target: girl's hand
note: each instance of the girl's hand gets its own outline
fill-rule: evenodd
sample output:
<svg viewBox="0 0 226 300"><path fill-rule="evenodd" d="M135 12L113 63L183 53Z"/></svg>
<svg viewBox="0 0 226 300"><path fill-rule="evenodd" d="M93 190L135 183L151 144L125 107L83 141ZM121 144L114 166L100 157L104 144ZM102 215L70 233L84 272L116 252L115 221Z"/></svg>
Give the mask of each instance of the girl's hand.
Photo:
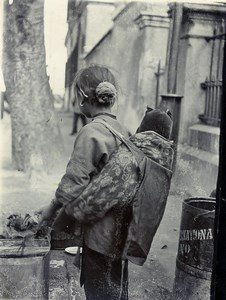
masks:
<svg viewBox="0 0 226 300"><path fill-rule="evenodd" d="M56 211L55 210L53 205L51 204L50 204L44 208L41 213L40 219L40 223L44 221L48 221L53 218L54 215Z"/></svg>
<svg viewBox="0 0 226 300"><path fill-rule="evenodd" d="M39 224L40 226L48 224L53 222L55 215L58 210L61 206L54 199L50 204L44 207L40 210L39 211L40 215L39 220Z"/></svg>

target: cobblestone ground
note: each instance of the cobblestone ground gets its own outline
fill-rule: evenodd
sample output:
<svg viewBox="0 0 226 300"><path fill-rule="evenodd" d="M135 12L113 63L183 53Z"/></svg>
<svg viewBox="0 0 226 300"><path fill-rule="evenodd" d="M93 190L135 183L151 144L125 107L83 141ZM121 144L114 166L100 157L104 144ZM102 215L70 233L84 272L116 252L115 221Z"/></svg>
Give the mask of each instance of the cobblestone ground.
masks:
<svg viewBox="0 0 226 300"><path fill-rule="evenodd" d="M129 264L129 286L130 300L152 299L156 300L165 299L170 299L173 285L175 268L175 262L177 251L178 237L181 212L182 196L170 193L164 216L156 235L146 263L141 267ZM10 160L11 147L10 138L10 121L9 116L5 115L4 119L0 122L1 148L0 192L1 218L1 227L6 217L10 214L15 212L19 213L30 212L34 211L49 202L54 194L57 185L63 173L72 150L75 137L70 135L72 123L72 113L67 113L61 112L58 115L65 146L65 160L62 164L62 171L50 178L44 178L38 181L29 183L25 175L16 171L11 169ZM59 299L84 299L84 294L79 285L79 273L72 263L74 257L62 251L52 251L51 255L50 282L50 299L54 300Z"/></svg>

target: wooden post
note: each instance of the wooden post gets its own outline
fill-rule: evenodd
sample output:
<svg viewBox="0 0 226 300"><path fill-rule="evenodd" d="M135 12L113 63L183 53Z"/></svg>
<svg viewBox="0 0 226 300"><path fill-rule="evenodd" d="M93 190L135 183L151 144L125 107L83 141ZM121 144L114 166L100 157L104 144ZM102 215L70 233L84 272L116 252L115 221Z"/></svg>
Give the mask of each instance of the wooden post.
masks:
<svg viewBox="0 0 226 300"><path fill-rule="evenodd" d="M174 3L171 9L172 19L173 17L172 32L170 42L168 66L168 77L167 94L161 96L160 110L161 109L165 110L169 109L172 114L172 118L174 123L172 137L176 144L178 140L179 127L180 113L180 109L182 96L176 94L177 73L177 69L178 57L179 47L180 31L183 13L183 4L179 3Z"/></svg>
<svg viewBox="0 0 226 300"><path fill-rule="evenodd" d="M226 96L226 42L225 40L224 50L223 77L222 89L221 108L221 119L220 132L219 155L219 169L217 182L216 201L216 207L214 229L214 252L213 267L211 287L211 300L222 300L226 299L226 216L226 162L226 106L225 102Z"/></svg>
<svg viewBox="0 0 226 300"><path fill-rule="evenodd" d="M177 71L178 57L179 49L180 31L183 13L183 4L179 3L174 3L174 7L172 9L172 14L173 22L171 39L170 44L170 49L169 60L168 65L169 63L168 70L168 81L167 92L171 94L175 94L176 92Z"/></svg>
<svg viewBox="0 0 226 300"><path fill-rule="evenodd" d="M180 115L181 99L184 97L179 95L173 94L167 94L165 95L161 95L161 100L160 109L164 110L165 112L168 108L169 109L172 115L173 125L172 134L172 138L176 144L178 142L179 128L180 119Z"/></svg>

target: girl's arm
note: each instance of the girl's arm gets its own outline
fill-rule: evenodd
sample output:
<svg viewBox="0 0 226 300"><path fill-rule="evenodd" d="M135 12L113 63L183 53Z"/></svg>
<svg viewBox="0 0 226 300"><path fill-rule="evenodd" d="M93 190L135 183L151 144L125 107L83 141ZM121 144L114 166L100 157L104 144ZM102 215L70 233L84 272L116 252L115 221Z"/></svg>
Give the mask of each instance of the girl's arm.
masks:
<svg viewBox="0 0 226 300"><path fill-rule="evenodd" d="M65 211L76 219L81 222L92 222L97 220L103 218L105 214L115 206L121 206L128 205L133 199L139 184L139 172L135 158L131 153L124 145L120 145L118 150L113 153L109 161L100 172L100 173L95 176L79 196L71 202L65 205Z"/></svg>
<svg viewBox="0 0 226 300"><path fill-rule="evenodd" d="M75 141L74 148L69 162L67 166L66 171L57 189L55 194L57 201L63 205L65 205L73 201L79 196L89 183L92 177L100 171L99 168L103 159L107 159L108 161L109 151L108 147L106 144L106 131L104 127L104 133L99 129L100 125L98 124L89 124L82 128ZM112 139L112 136L109 137Z"/></svg>

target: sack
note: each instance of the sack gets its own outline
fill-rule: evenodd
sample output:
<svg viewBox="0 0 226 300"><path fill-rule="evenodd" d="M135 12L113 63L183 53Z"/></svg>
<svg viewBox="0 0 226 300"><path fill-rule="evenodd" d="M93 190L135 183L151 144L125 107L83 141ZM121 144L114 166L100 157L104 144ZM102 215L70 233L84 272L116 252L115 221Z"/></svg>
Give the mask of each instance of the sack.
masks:
<svg viewBox="0 0 226 300"><path fill-rule="evenodd" d="M163 216L170 187L172 172L156 163L152 160L146 157L139 165L139 167L144 176L140 186L133 201L133 217L129 227L128 233L123 256L132 262L138 265L143 265L146 260L148 253L149 253L152 242Z"/></svg>

